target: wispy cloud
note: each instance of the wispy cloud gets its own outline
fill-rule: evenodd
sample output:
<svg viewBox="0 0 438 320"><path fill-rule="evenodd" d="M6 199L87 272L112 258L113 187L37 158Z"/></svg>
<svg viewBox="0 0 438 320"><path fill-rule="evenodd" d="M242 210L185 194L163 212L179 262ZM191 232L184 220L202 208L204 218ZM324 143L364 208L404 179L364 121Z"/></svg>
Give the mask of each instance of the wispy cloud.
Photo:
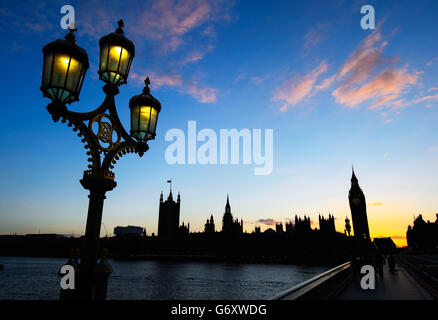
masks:
<svg viewBox="0 0 438 320"><path fill-rule="evenodd" d="M264 78L256 76L253 76L255 77L251 77L250 79L254 84L259 85L266 79Z"/></svg>
<svg viewBox="0 0 438 320"><path fill-rule="evenodd" d="M336 79L336 75L334 75L321 81L320 84L316 85L315 88L314 94L315 94L321 90L325 90L331 87L334 82Z"/></svg>
<svg viewBox="0 0 438 320"><path fill-rule="evenodd" d="M188 42L186 38L193 32L206 37L214 36L215 23L231 19L227 11L233 5L224 1L200 0L151 0L142 2L135 6L127 6L115 1L110 1L111 5L101 0L93 0L78 4L81 12L85 12L78 21L78 25L82 27L88 35L97 38L113 29L114 22L123 16L129 26L127 29L134 40L147 40L157 47L161 53L173 52ZM105 9L110 6L113 10Z"/></svg>
<svg viewBox="0 0 438 320"><path fill-rule="evenodd" d="M431 66L435 63L438 62L438 57L434 57L434 58L427 62L426 64L427 66Z"/></svg>
<svg viewBox="0 0 438 320"><path fill-rule="evenodd" d="M413 104L425 101L438 101L438 94L434 94L436 95L432 95L424 96L420 98L413 100L412 101Z"/></svg>
<svg viewBox="0 0 438 320"><path fill-rule="evenodd" d="M308 30L306 33L303 38L304 42L304 48L307 54L312 49L310 48L317 46L325 36L327 31L328 26L329 25L320 23L314 25L310 28Z"/></svg>
<svg viewBox="0 0 438 320"><path fill-rule="evenodd" d="M215 103L217 100L217 89L213 88L200 86L198 82L194 80L187 79L183 79L180 74L162 74L152 71L148 72L140 73L135 72L131 73L130 77L135 80L143 82L147 75L151 80L151 87L154 89L158 89L162 87L167 87L175 88L182 94L189 94L199 102L204 103Z"/></svg>
<svg viewBox="0 0 438 320"><path fill-rule="evenodd" d="M382 206L383 204L383 202L375 202L371 203L368 203L369 206Z"/></svg>
<svg viewBox="0 0 438 320"><path fill-rule="evenodd" d="M413 86L418 83L421 72L409 72L406 66L397 69L394 65L399 59L396 57L388 57L384 56L383 51L387 45L387 41L382 41L382 36L379 31L375 31L367 37L349 57L341 68L338 74L338 80L342 83L332 93L338 103L348 107L354 107L364 102L368 102L371 110L385 105L389 105L398 99Z"/></svg>
<svg viewBox="0 0 438 320"><path fill-rule="evenodd" d="M189 52L182 60L179 64L184 65L202 60L206 54L207 54L212 51L215 47L214 45L209 45L203 48L199 47L193 51Z"/></svg>
<svg viewBox="0 0 438 320"><path fill-rule="evenodd" d="M395 104L391 104L391 102L397 101L406 90L417 83L419 79L419 73L408 73L406 67L399 69L394 69L388 68L374 78L358 87L343 84L332 93L338 103L348 107L354 107L363 102L368 101L370 102L369 108L372 109L380 107L386 104L395 107L399 105Z"/></svg>
<svg viewBox="0 0 438 320"><path fill-rule="evenodd" d="M365 38L348 57L336 73L322 79L318 78L328 70L326 60L322 61L319 66L303 76L296 76L287 80L276 89L272 98L273 101L279 101L281 105L280 110L284 111L307 98L311 97L320 91L327 90L334 87L331 93L337 103L348 108L353 108L365 103L371 109L386 107L395 109L424 101L438 101L438 95L429 95L406 101L406 96L415 86L420 84L423 71L410 71L407 64L401 66L397 66L400 59L395 56L385 56L384 51L388 45L388 41L384 40L378 28ZM393 120L386 115L384 122L388 123ZM312 42L309 34L309 44L318 42L316 37Z"/></svg>
<svg viewBox="0 0 438 320"><path fill-rule="evenodd" d="M306 75L300 75L291 78L287 80L279 87L275 91L274 95L270 100L278 101L282 104L281 111L286 111L289 107L293 107L306 98L312 95L313 91L315 88L315 84L319 77L328 70L328 66L324 60L318 66Z"/></svg>
<svg viewBox="0 0 438 320"><path fill-rule="evenodd" d="M174 88L178 93L191 95L198 101L204 103L216 103L218 90L200 82L201 77L193 75L193 70L185 66L198 62L215 49L214 39L216 34L215 30L219 23L230 21L230 12L235 2L206 0L148 0L139 2L136 6L127 6L120 2L110 0L110 4L101 0L91 0L79 4L76 11L83 13L77 16L77 25L88 37L94 40L114 30L116 21L122 17L125 22L125 33L137 46L135 62L131 71L131 78L143 81L146 74L151 78L151 87L157 89L163 87Z"/></svg>
<svg viewBox="0 0 438 320"><path fill-rule="evenodd" d="M214 13L212 11L212 7L208 1L200 0L177 1L169 0L154 1L150 7L139 14L138 22L132 30L139 35L144 36L152 40L159 41L161 46L164 51L171 50L175 50L183 43L185 35L209 21Z"/></svg>
<svg viewBox="0 0 438 320"><path fill-rule="evenodd" d="M10 4L6 7L0 7L0 32L7 31L26 33L31 33L43 35L49 31L53 31L56 27L51 21L56 20L59 11L49 10L52 5L42 2L26 1L24 2Z"/></svg>
<svg viewBox="0 0 438 320"><path fill-rule="evenodd" d="M178 87L182 86L183 82L181 76L177 74L169 75L171 74L158 74L152 71L150 72L145 73L145 75L136 73L137 72L132 72L130 76L131 78L136 80L143 81L146 77L147 75L151 80L151 87L154 89L158 89L164 86L174 87Z"/></svg>
<svg viewBox="0 0 438 320"><path fill-rule="evenodd" d="M267 218L265 219L259 219L255 222L258 223L263 224L268 226L272 226L277 224L278 221L275 220L271 218Z"/></svg>

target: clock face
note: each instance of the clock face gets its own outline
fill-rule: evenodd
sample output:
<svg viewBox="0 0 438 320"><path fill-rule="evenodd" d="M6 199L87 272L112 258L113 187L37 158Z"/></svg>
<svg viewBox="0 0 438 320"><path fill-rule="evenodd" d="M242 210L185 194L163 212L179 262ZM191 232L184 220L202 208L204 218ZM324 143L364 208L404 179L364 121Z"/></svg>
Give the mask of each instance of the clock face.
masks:
<svg viewBox="0 0 438 320"><path fill-rule="evenodd" d="M360 199L358 198L353 198L352 202L354 203L352 204L358 205L360 203Z"/></svg>

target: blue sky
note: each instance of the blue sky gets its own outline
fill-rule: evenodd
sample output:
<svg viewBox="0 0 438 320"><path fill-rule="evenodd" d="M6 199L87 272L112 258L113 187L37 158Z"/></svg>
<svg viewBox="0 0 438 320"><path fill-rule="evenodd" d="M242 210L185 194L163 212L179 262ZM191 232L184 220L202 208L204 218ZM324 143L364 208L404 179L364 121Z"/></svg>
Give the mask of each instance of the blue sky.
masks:
<svg viewBox="0 0 438 320"><path fill-rule="evenodd" d="M392 236L401 244L405 243L405 231L414 214L423 213L426 219L435 220L437 183L438 146L436 126L438 119L438 45L436 16L438 9L436 1L277 1L211 1L201 0L127 1L127 6L115 1L52 1L43 3L32 1L2 1L0 8L0 34L3 49L0 53L4 75L1 80L2 114L0 121L0 143L3 153L0 162L0 234L33 232L84 233L88 197L78 182L87 165L85 150L71 129L60 123L54 124L45 108L49 101L41 95L42 46L66 34L59 25L61 5L69 4L75 7L78 44L88 52L90 65L79 101L71 105L72 110L85 111L100 105L104 97L97 74L99 38L115 30L117 19L125 19L125 33L137 46L128 84L121 87L116 101L120 117L129 131L129 98L141 92L146 74L151 78L152 92L162 103L156 138L143 158L131 154L122 158L115 168L117 188L106 196L103 220L110 232L115 225L140 225L146 227L149 234L157 230L159 194L168 192L167 178L173 180L174 191L180 191L182 199L181 220L191 223L192 230L202 230L205 219L213 214L219 228L228 192L233 214L245 221L246 230L251 232L259 219L283 221L297 214L308 214L315 222L319 213L335 215L337 230L343 231L345 217L349 212L347 196L352 164L367 199L371 236ZM274 129L274 170L270 176L254 176L252 165L168 165L163 157L169 144L163 140L166 132L174 127L186 131L189 120L196 120L198 129ZM362 30L360 9L363 4L373 4L376 15L376 30ZM258 222L264 229L270 225Z"/></svg>

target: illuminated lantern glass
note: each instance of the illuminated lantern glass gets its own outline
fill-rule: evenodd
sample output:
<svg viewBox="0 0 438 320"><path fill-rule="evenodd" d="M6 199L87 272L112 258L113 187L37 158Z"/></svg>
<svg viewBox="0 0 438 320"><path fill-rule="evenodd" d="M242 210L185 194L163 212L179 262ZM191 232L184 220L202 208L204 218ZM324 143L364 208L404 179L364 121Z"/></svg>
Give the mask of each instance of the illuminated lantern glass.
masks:
<svg viewBox="0 0 438 320"><path fill-rule="evenodd" d="M132 97L129 104L131 111L131 136L140 141L146 141L155 139L158 116L161 109L161 103L150 94L149 84L150 84L149 77L145 81L146 86L145 87L142 94Z"/></svg>
<svg viewBox="0 0 438 320"><path fill-rule="evenodd" d="M73 33L76 29L71 29L69 33L65 36L65 40L59 39L46 45L43 49L43 67L42 84L41 89L44 96L50 98L53 102L70 103L79 100L79 96L85 76L87 70L89 66L88 56L84 49L76 45L76 40Z"/></svg>
<svg viewBox="0 0 438 320"><path fill-rule="evenodd" d="M133 58L135 54L135 47L133 43L124 36L123 28L123 20L118 21L119 27L116 31L104 37L99 41L100 49L100 54L99 75L100 79L108 83L119 85L126 83Z"/></svg>

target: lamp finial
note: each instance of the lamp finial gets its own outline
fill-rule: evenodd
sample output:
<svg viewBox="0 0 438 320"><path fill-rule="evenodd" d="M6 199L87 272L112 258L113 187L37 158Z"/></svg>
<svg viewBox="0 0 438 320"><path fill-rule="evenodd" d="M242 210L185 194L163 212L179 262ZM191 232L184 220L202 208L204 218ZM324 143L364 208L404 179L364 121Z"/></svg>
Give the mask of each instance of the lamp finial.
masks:
<svg viewBox="0 0 438 320"><path fill-rule="evenodd" d="M76 39L74 33L75 32L77 31L77 28L74 27L70 28L69 26L69 31L64 38L64 39L69 41L76 42Z"/></svg>
<svg viewBox="0 0 438 320"><path fill-rule="evenodd" d="M118 33L123 34L124 32L122 28L124 28L124 23L123 19L121 19L117 22L118 26L118 29L115 31Z"/></svg>
<svg viewBox="0 0 438 320"><path fill-rule="evenodd" d="M150 90L149 86L151 82L150 81L149 77L146 77L145 81L144 79L145 87L143 91L145 93L149 93L150 91Z"/></svg>

